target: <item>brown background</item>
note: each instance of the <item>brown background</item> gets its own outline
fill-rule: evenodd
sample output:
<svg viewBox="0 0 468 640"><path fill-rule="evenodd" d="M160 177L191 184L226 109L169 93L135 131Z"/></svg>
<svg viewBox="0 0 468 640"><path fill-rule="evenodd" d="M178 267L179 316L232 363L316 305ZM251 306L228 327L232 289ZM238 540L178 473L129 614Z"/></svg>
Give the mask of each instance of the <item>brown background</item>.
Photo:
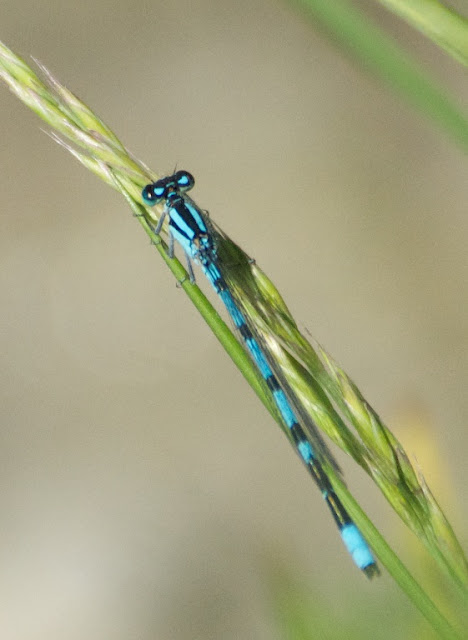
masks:
<svg viewBox="0 0 468 640"><path fill-rule="evenodd" d="M268 598L269 568L280 562L307 585L316 601L362 619L356 628L380 638L389 622L392 637L406 637L404 617L411 611L388 579L368 586L348 560L319 496L280 432L175 284L122 201L42 133L38 119L0 86L2 217L0 268L2 390L0 584L2 636L10 640L134 638L280 638ZM32 53L101 115L136 155L163 175L176 166L189 169L198 178L194 197L262 266L282 292L295 316L341 362L376 408L399 432L444 503L460 534L466 529L466 496L468 347L466 169L462 152L397 97L350 61L287 4L265 2L89 2L2 0L0 38L26 58ZM369 4L370 10L462 104L468 98L465 71L422 37ZM358 498L406 560L412 555L412 540L366 478L345 459L346 474ZM441 454L449 479L437 461L424 461L427 439ZM432 423L415 441L411 415Z"/></svg>

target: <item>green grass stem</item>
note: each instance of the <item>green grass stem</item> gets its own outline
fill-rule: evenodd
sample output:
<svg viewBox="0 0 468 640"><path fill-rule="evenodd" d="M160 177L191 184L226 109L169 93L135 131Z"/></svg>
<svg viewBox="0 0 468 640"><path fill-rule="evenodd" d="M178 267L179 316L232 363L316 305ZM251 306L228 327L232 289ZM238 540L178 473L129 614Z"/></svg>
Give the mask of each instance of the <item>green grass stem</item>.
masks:
<svg viewBox="0 0 468 640"><path fill-rule="evenodd" d="M403 19L464 65L468 67L468 19L436 0L378 0L378 2Z"/></svg>
<svg viewBox="0 0 468 640"><path fill-rule="evenodd" d="M347 0L292 0L297 4L333 38L334 42L340 45L366 68L401 95L413 106L439 126L442 130L464 150L468 152L468 117L448 94L400 47L375 24ZM462 41L467 27L460 27Z"/></svg>

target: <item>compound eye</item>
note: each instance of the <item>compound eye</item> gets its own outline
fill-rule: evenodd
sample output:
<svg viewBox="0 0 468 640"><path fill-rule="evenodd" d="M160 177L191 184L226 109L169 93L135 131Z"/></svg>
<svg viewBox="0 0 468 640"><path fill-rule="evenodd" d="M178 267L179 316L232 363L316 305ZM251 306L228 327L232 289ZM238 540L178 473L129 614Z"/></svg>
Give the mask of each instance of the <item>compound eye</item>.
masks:
<svg viewBox="0 0 468 640"><path fill-rule="evenodd" d="M143 189L142 194L143 199L145 203L151 206L156 204L163 199L165 195L166 187L165 183L161 180L154 183L148 185Z"/></svg>
<svg viewBox="0 0 468 640"><path fill-rule="evenodd" d="M175 180L180 191L187 191L191 189L194 185L195 181L193 176L189 172L181 170L175 173L173 177Z"/></svg>

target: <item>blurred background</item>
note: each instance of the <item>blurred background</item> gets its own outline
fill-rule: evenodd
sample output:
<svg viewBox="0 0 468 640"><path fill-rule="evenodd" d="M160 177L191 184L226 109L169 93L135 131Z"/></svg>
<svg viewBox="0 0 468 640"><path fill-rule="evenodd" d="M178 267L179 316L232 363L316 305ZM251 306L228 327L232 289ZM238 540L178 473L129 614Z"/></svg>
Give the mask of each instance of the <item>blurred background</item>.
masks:
<svg viewBox="0 0 468 640"><path fill-rule="evenodd" d="M42 123L1 85L0 151L2 198L0 273L1 317L0 587L2 636L11 640L259 638L286 638L281 613L285 598L312 614L317 638L389 638L430 637L426 625L387 576L368 584L350 562L319 495L285 439L163 265L120 197L79 165L41 131ZM443 505L463 544L467 542L466 493L468 348L466 170L462 151L390 90L365 71L290 4L260 0L186 2L2 0L0 38L26 61L33 54L110 125L123 142L155 171L164 176L176 167L189 169L196 177L195 199L256 260L282 292L297 321L333 354L405 445ZM339 454L351 490L416 575L435 576L432 563L360 470ZM403 23L369 2L357 2L465 105L468 93L464 69Z"/></svg>

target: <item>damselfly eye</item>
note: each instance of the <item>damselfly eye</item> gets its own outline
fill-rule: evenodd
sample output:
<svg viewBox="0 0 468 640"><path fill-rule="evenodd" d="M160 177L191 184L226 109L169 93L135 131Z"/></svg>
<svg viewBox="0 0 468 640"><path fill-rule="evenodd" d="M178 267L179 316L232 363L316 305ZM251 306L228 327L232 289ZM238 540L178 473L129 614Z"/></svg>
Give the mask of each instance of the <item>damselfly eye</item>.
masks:
<svg viewBox="0 0 468 640"><path fill-rule="evenodd" d="M189 172L181 170L175 173L173 177L176 182L178 187L180 191L186 191L191 189L194 185L195 181L193 176Z"/></svg>
<svg viewBox="0 0 468 640"><path fill-rule="evenodd" d="M166 187L165 183L161 180L154 183L148 185L143 189L142 194L143 199L145 203L151 206L158 203L165 195Z"/></svg>

